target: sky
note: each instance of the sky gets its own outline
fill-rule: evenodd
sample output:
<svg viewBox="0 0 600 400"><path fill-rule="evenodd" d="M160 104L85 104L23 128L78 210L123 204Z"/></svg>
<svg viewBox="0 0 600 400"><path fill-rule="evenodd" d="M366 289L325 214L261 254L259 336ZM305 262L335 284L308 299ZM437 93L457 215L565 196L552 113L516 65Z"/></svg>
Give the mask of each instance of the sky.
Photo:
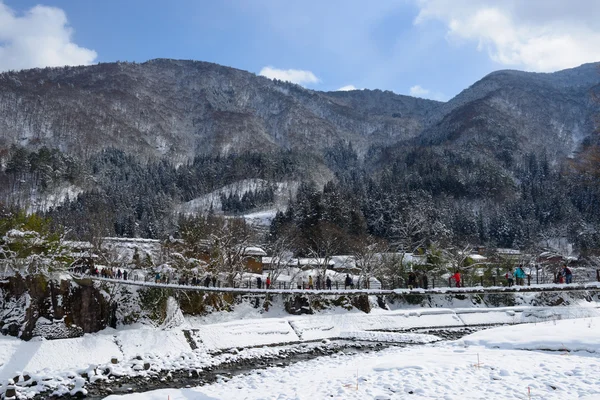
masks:
<svg viewBox="0 0 600 400"><path fill-rule="evenodd" d="M506 68L540 72L551 72L600 60L600 0L380 0L376 1L334 0L218 0L101 0L0 0L0 71L49 66L86 65L102 62L125 61L143 62L155 58L169 58L202 60L246 70L272 78L290 81L315 90L382 89L401 94L446 101L492 71Z"/></svg>

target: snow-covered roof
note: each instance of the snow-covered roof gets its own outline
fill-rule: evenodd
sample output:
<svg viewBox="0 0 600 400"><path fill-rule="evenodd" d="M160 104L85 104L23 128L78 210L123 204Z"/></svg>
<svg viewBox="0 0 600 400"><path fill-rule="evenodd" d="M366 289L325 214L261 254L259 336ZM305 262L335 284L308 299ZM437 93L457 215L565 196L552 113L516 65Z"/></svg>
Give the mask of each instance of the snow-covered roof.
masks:
<svg viewBox="0 0 600 400"><path fill-rule="evenodd" d="M287 264L292 265L297 265L297 259L292 258L288 257L280 258L282 257L262 257L262 263L265 264L279 264L283 265Z"/></svg>
<svg viewBox="0 0 600 400"><path fill-rule="evenodd" d="M496 253L506 255L513 255L518 256L516 255L521 255L521 251L517 249L501 248L497 248L496 251Z"/></svg>
<svg viewBox="0 0 600 400"><path fill-rule="evenodd" d="M106 241L116 242L137 243L160 243L160 241L156 239L137 238L121 237L104 237L101 241L108 242Z"/></svg>
<svg viewBox="0 0 600 400"><path fill-rule="evenodd" d="M356 268L356 261L354 256L348 255L342 255L338 256L335 256L331 257L332 262L335 269L352 269Z"/></svg>
<svg viewBox="0 0 600 400"><path fill-rule="evenodd" d="M381 260L402 260L403 265L412 264L422 264L426 262L427 258L425 255L418 255L411 253L389 252L384 253L377 253L376 257Z"/></svg>
<svg viewBox="0 0 600 400"><path fill-rule="evenodd" d="M68 247L74 249L78 249L82 250L91 249L93 248L93 246L90 242L84 241L64 241L63 244Z"/></svg>
<svg viewBox="0 0 600 400"><path fill-rule="evenodd" d="M243 254L247 256L267 256L267 254L262 248L254 246L246 246L244 250Z"/></svg>
<svg viewBox="0 0 600 400"><path fill-rule="evenodd" d="M468 257L472 260L476 262L482 262L487 260L487 257L484 256L479 254L469 254Z"/></svg>
<svg viewBox="0 0 600 400"><path fill-rule="evenodd" d="M307 265L324 265L325 263L325 258L298 258L298 265L304 266ZM333 260L331 258L327 263L327 265L333 266L334 264Z"/></svg>

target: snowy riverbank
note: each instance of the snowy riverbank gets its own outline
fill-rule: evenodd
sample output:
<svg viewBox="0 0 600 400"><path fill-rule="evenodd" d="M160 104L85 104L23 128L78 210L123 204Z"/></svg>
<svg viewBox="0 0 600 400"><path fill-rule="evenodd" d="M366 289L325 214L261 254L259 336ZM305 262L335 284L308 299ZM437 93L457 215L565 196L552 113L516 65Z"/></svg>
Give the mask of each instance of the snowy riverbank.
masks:
<svg viewBox="0 0 600 400"><path fill-rule="evenodd" d="M600 317L495 328L475 333L457 341L416 347L390 348L377 353L354 355L337 355L298 363L285 368L271 368L228 379L204 387L184 389L166 389L122 396L109 396L105 400L162 400L168 397L172 400L246 399L375 399L379 400L408 398L427 399L600 399L600 342L598 338ZM559 344L556 338L561 338L558 351L539 351Z"/></svg>
<svg viewBox="0 0 600 400"><path fill-rule="evenodd" d="M600 321L591 317L600 317L600 310L597 303L585 302L576 307L509 307L493 309L419 309L388 311L382 310L368 314L357 312L330 311L315 315L294 316L284 315L259 318L260 314L240 308L232 312L213 313L203 318L174 318L178 325L170 329L159 329L138 325L122 329L108 329L79 338L52 340L35 339L27 342L8 337L0 337L0 377L5 391L9 379L19 377L16 388L19 393L30 397L40 392L69 393L83 374L90 382L108 380L123 376L155 378L169 371L198 370L241 359L254 359L283 350L268 346L284 346L290 344L339 338L350 340L414 343L429 343L436 340L428 335L411 334L410 331L418 328L461 327L477 325L554 321L558 324L572 318L587 318L597 328ZM485 340L476 336L472 340Z"/></svg>

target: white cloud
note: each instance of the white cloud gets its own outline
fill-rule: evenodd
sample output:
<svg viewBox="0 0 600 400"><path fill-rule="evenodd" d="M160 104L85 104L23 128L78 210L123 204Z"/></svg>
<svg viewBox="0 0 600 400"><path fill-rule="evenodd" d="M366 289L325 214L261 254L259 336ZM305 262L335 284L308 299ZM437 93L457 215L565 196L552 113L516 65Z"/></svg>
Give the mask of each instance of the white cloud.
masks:
<svg viewBox="0 0 600 400"><path fill-rule="evenodd" d="M431 92L427 89L423 88L419 85L415 85L410 88L410 95L416 97L426 97Z"/></svg>
<svg viewBox="0 0 600 400"><path fill-rule="evenodd" d="M0 0L0 70L19 69L38 67L72 65L85 65L93 63L98 55L95 51L80 47L72 41L73 30L68 25L67 17L62 9L38 5L30 9L22 15L18 15Z"/></svg>
<svg viewBox="0 0 600 400"><path fill-rule="evenodd" d="M284 70L275 68L271 66L266 66L261 69L259 75L266 77L270 79L276 79L293 83L301 85L314 84L319 82L319 80L311 71L291 69Z"/></svg>
<svg viewBox="0 0 600 400"><path fill-rule="evenodd" d="M496 1L486 0L475 2L468 0L455 0L451 2L444 0L419 0L420 11L414 22L421 25L429 20L438 20L447 25L447 40L458 43L466 41L476 42L478 50L487 52L492 60L503 65L523 67L528 70L537 71L554 71L600 60L600 19L595 18L600 11L599 1L569 0L531 0L527 1L515 0Z"/></svg>
<svg viewBox="0 0 600 400"><path fill-rule="evenodd" d="M447 97L443 94L439 92L434 92L419 85L415 85L409 88L409 92L410 96L416 97L436 100L441 101L446 101Z"/></svg>
<svg viewBox="0 0 600 400"><path fill-rule="evenodd" d="M360 90L353 85L346 85L340 88L336 90L338 91L347 91Z"/></svg>

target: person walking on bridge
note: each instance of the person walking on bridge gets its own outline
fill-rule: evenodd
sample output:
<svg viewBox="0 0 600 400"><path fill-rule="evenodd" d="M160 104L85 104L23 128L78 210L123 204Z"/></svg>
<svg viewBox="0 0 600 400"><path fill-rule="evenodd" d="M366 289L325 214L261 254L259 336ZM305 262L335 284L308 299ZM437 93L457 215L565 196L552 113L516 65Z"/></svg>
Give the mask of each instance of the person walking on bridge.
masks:
<svg viewBox="0 0 600 400"><path fill-rule="evenodd" d="M504 275L507 280L508 287L512 287L514 283L514 276L512 270L512 268L509 268L508 272Z"/></svg>
<svg viewBox="0 0 600 400"><path fill-rule="evenodd" d="M526 275L521 265L519 265L519 266L515 272L516 284L519 286L523 286L524 284L524 279Z"/></svg>
<svg viewBox="0 0 600 400"><path fill-rule="evenodd" d="M572 271L565 265L564 264L561 273L564 277L565 279L565 283L568 284L572 283Z"/></svg>
<svg viewBox="0 0 600 400"><path fill-rule="evenodd" d="M353 287L353 284L352 279L349 274L347 274L345 280L345 288L346 290L349 286L352 290Z"/></svg>
<svg viewBox="0 0 600 400"><path fill-rule="evenodd" d="M459 271L457 269L455 273L453 276L453 278L455 282L457 288L460 288L461 286L461 275Z"/></svg>

